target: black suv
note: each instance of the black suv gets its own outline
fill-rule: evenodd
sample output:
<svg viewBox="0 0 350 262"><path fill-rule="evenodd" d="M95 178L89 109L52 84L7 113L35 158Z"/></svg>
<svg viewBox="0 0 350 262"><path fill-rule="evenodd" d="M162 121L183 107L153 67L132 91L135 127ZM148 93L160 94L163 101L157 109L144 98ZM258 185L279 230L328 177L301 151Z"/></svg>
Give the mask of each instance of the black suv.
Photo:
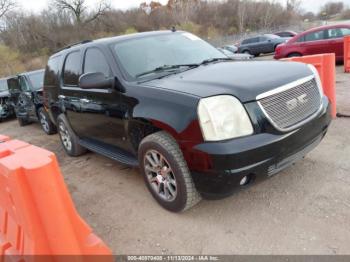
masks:
<svg viewBox="0 0 350 262"><path fill-rule="evenodd" d="M11 102L9 90L8 91L7 79L3 78L5 79L0 79L0 122L14 115L14 109Z"/></svg>
<svg viewBox="0 0 350 262"><path fill-rule="evenodd" d="M45 102L52 120L57 126L64 149L70 156L78 156L89 150L99 153L128 165L140 167L147 186L154 197L164 208L176 212L183 211L198 203L201 197L218 198L229 196L235 189L247 186L274 175L299 160L320 143L326 133L331 120L328 100L323 94L319 77L315 68L305 64L288 62L264 61L237 62L229 59L214 47L190 33L161 31L137 34L85 42L65 48L50 57L46 70L44 85Z"/></svg>
<svg viewBox="0 0 350 262"><path fill-rule="evenodd" d="M43 84L44 74L45 70L38 70L36 71L28 72L20 74L14 77L8 79L7 81L11 96L11 99L14 106L16 115L19 122L20 126L24 126L29 124L34 121L38 121L39 120L42 127L45 132L50 135L56 133L56 126L52 123L46 110L43 104Z"/></svg>

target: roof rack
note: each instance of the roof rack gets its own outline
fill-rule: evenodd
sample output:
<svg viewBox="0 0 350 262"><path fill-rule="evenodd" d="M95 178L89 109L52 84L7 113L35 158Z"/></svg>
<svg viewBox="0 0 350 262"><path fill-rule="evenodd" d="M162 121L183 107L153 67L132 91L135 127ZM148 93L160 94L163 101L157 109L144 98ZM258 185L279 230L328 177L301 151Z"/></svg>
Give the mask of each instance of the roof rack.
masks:
<svg viewBox="0 0 350 262"><path fill-rule="evenodd" d="M71 48L75 46L84 44L92 42L92 40L85 40L75 43L71 44L60 49L56 51L56 53L67 49Z"/></svg>

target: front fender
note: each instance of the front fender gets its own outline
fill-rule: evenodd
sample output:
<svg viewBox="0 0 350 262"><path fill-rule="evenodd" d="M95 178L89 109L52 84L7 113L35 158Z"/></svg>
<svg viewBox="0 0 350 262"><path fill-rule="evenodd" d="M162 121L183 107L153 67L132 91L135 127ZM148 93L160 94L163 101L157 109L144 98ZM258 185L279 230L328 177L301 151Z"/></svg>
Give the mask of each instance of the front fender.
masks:
<svg viewBox="0 0 350 262"><path fill-rule="evenodd" d="M169 132L177 141L203 141L198 121L197 112L197 106L199 102L199 98L198 97L182 93L169 91L161 88L145 87L143 92L139 92L141 87L138 87L138 92L129 89L126 94L127 97L132 98L130 114L132 119L143 119L147 121L157 128ZM129 100L129 107L130 105L130 99Z"/></svg>

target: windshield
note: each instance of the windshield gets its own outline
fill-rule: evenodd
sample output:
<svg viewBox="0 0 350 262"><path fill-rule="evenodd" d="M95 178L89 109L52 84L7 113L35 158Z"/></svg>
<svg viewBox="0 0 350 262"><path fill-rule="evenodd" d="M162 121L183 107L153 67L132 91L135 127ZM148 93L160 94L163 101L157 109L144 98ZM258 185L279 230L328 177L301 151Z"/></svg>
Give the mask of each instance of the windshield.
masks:
<svg viewBox="0 0 350 262"><path fill-rule="evenodd" d="M43 88L44 73L42 70L41 72L29 74L28 77L32 86L33 90L38 90Z"/></svg>
<svg viewBox="0 0 350 262"><path fill-rule="evenodd" d="M8 90L7 81L6 79L1 79L0 82L0 92L7 91Z"/></svg>
<svg viewBox="0 0 350 262"><path fill-rule="evenodd" d="M228 58L218 50L206 42L194 35L185 32L183 33L172 33L146 37L124 41L113 45L114 51L123 67L130 77L135 78L139 75L157 68L165 66L193 64L198 64L208 59L217 58Z"/></svg>

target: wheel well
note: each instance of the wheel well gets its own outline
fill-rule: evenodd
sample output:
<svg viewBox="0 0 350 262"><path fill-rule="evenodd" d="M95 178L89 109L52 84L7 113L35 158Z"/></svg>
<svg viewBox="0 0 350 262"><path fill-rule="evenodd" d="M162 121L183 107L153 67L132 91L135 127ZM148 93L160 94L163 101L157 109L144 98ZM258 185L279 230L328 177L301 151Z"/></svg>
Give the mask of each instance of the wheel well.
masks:
<svg viewBox="0 0 350 262"><path fill-rule="evenodd" d="M36 104L35 106L36 110L36 114L38 118L39 117L39 113L38 113L40 108L43 107L43 104Z"/></svg>
<svg viewBox="0 0 350 262"><path fill-rule="evenodd" d="M299 52L291 52L287 54L287 57L289 57L289 56L294 54L302 56L303 55Z"/></svg>
<svg viewBox="0 0 350 262"><path fill-rule="evenodd" d="M127 127L126 133L128 134L129 138L135 152L137 152L140 144L143 139L148 136L152 134L163 130L153 125L150 121L142 119L134 119L136 120L130 122Z"/></svg>

